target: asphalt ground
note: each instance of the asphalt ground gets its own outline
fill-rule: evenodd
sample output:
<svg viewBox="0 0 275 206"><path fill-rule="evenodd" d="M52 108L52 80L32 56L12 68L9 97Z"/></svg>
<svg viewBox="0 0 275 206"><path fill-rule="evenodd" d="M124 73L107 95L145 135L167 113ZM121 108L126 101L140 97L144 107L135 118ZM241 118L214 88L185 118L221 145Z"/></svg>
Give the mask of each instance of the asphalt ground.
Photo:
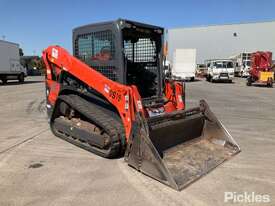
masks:
<svg viewBox="0 0 275 206"><path fill-rule="evenodd" d="M13 82L0 86L0 205L6 206L19 205L56 205L60 206L71 205L141 205L193 205L198 206L211 205L275 205L275 88L267 88L260 86L247 87L244 79L236 78L233 83L210 83L203 80L192 82L186 84L186 94L187 107L197 106L200 99L206 99L211 109L222 122L241 147L242 152L216 169L183 190L178 192L128 167L123 158L111 160L102 158L90 153L53 136L49 129L47 122L45 104L45 87L42 77L28 77L24 85ZM245 194L268 195L270 201L266 203L225 202L225 192L231 192L237 194Z"/></svg>

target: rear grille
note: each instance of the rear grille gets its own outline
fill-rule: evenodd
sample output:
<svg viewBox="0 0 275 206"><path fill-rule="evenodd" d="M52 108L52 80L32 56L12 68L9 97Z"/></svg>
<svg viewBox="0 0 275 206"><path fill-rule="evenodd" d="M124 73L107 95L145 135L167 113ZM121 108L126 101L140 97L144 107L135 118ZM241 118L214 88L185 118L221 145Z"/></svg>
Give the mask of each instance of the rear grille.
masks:
<svg viewBox="0 0 275 206"><path fill-rule="evenodd" d="M117 77L115 70L115 67L113 66L92 66L92 68L93 68L104 75L105 76L110 79L114 81L117 81L118 80Z"/></svg>
<svg viewBox="0 0 275 206"><path fill-rule="evenodd" d="M124 47L125 57L129 60L135 63L144 63L145 67L145 69L147 69L156 74L157 74L157 59L156 42L148 38L141 38L135 43L131 43L133 42L124 40Z"/></svg>
<svg viewBox="0 0 275 206"><path fill-rule="evenodd" d="M118 77L116 73L116 68L113 60L115 59L115 48L114 43L115 39L113 34L111 30L103 30L105 31L92 32L84 34L78 35L75 41L75 49L74 47L75 56L108 78L112 80L117 81ZM103 64L105 66L99 66Z"/></svg>
<svg viewBox="0 0 275 206"><path fill-rule="evenodd" d="M155 41L152 41L148 38L141 38L135 43L131 43L131 41L124 41L125 54L128 59L134 62L155 62L156 60L156 48ZM133 47L134 45L134 49L133 51Z"/></svg>
<svg viewBox="0 0 275 206"><path fill-rule="evenodd" d="M220 73L220 76L224 77L228 77L228 73Z"/></svg>

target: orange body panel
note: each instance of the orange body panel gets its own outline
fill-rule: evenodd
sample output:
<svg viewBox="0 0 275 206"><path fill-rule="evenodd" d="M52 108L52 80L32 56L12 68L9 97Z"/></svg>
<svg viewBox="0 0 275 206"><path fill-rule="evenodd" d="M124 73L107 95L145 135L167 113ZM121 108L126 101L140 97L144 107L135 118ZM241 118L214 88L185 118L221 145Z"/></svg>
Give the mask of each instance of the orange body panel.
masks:
<svg viewBox="0 0 275 206"><path fill-rule="evenodd" d="M46 65L47 83L49 90L48 99L50 104L53 106L59 95L60 85L52 79L53 75L58 76L61 71L65 71L76 77L83 82L104 96L118 111L123 123L125 129L126 139L128 139L130 135L133 121L135 120L135 115L138 111L145 119L146 114L142 104L141 98L137 88L135 85L128 86L111 80L71 55L64 49L58 46L51 46L43 51L43 59ZM183 110L185 106L183 98L184 94L184 88L182 82L166 81L165 86L165 95L169 102L163 105L165 113L168 113L177 110Z"/></svg>
<svg viewBox="0 0 275 206"><path fill-rule="evenodd" d="M181 82L173 81L169 80L171 81L166 80L165 85L165 95L169 102L164 105L165 111L166 112L168 113L177 110L183 110L185 109L184 94L184 87L182 83Z"/></svg>
<svg viewBox="0 0 275 206"><path fill-rule="evenodd" d="M130 134L132 122L135 118L134 111L139 111L143 112L142 108L138 107L137 104L141 106L141 100L139 95L136 90L129 86L123 85L119 83L113 81L107 78L100 73L95 70L91 69L90 67L71 55L64 49L60 47L56 46L49 46L43 53L43 59L46 64L47 72L47 78L51 86L56 83L51 82L51 75L52 69L49 63L51 63L58 67L60 71L62 70L67 71L71 74L87 84L89 86L94 89L100 93L113 105L114 105L119 113L125 128L126 138L128 138ZM52 104L56 100L58 91L56 88L53 92L51 89L49 96L49 100Z"/></svg>

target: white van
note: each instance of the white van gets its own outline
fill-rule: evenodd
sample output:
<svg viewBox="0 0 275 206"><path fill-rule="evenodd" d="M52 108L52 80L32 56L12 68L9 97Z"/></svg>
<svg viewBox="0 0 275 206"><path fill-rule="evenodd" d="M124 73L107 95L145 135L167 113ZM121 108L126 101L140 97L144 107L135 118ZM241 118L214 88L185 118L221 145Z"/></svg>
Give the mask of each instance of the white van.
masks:
<svg viewBox="0 0 275 206"><path fill-rule="evenodd" d="M234 77L234 70L233 61L228 59L214 59L212 60L208 60L205 62L207 66L207 75L206 77L207 81L213 82L216 81L223 81L232 82Z"/></svg>
<svg viewBox="0 0 275 206"><path fill-rule="evenodd" d="M23 83L25 78L27 74L26 68L25 68L20 64L19 49L19 45L15 43L0 40L0 81L1 79L2 83L6 83L9 80L17 80L21 83Z"/></svg>

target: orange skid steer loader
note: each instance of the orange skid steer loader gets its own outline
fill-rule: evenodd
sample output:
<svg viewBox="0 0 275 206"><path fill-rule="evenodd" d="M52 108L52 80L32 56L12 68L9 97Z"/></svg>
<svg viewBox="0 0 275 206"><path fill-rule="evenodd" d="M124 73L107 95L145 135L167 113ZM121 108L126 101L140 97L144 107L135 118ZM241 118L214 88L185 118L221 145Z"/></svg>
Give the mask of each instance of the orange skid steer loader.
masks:
<svg viewBox="0 0 275 206"><path fill-rule="evenodd" d="M43 51L43 59L46 66L46 84L47 106L50 125L53 133L57 136L67 141L103 157L112 158L124 155L126 161L130 166L147 175L177 190L182 189L239 152L240 148L218 119L213 114L204 100L200 101L199 106L191 109L185 109L185 91L183 83L164 78L163 63L163 28L131 21L120 19L116 21L87 25L73 30L74 57L60 46L51 46Z"/></svg>

